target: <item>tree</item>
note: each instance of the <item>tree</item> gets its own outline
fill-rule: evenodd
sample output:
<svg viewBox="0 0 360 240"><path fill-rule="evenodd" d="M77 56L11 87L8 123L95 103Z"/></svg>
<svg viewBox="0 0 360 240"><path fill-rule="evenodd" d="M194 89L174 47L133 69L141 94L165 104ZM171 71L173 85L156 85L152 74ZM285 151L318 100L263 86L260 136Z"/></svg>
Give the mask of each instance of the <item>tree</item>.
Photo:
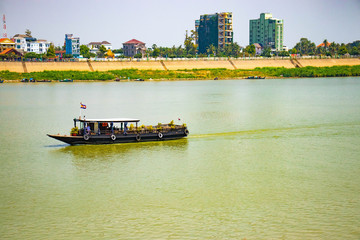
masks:
<svg viewBox="0 0 360 240"><path fill-rule="evenodd" d="M350 54L353 55L359 55L359 49L355 46L351 49Z"/></svg>
<svg viewBox="0 0 360 240"><path fill-rule="evenodd" d="M54 45L52 44L50 44L50 46L47 51L46 56L50 58L54 58L56 56L55 53Z"/></svg>
<svg viewBox="0 0 360 240"><path fill-rule="evenodd" d="M262 56L267 57L271 57L271 48L269 47L265 47L262 52L261 55Z"/></svg>
<svg viewBox="0 0 360 240"><path fill-rule="evenodd" d="M280 52L279 52L278 56L283 57L289 56L290 55L288 51L282 51Z"/></svg>
<svg viewBox="0 0 360 240"><path fill-rule="evenodd" d="M326 53L328 49L328 42L326 38L323 42L325 51Z"/></svg>
<svg viewBox="0 0 360 240"><path fill-rule="evenodd" d="M97 53L97 57L102 58L106 55L105 54L107 51L106 47L103 45L101 45L98 52Z"/></svg>
<svg viewBox="0 0 360 240"><path fill-rule="evenodd" d="M255 45L251 44L253 45L249 45L244 49L245 53L246 53L250 56L255 56L256 51L255 50Z"/></svg>
<svg viewBox="0 0 360 240"><path fill-rule="evenodd" d="M34 52L27 52L26 54L25 52L24 58L27 59L36 58L40 58L40 56Z"/></svg>
<svg viewBox="0 0 360 240"><path fill-rule="evenodd" d="M348 51L345 45L346 44L341 44L340 48L339 49L339 54L342 55L346 55L344 54L348 53Z"/></svg>
<svg viewBox="0 0 360 240"><path fill-rule="evenodd" d="M188 31L186 31L184 43L186 53L191 55L195 55L196 53L197 46L194 41L195 41L195 38L197 35L196 31L192 30L191 33L191 35L188 35Z"/></svg>
<svg viewBox="0 0 360 240"><path fill-rule="evenodd" d="M71 54L63 54L63 58L73 58L73 55Z"/></svg>
<svg viewBox="0 0 360 240"><path fill-rule="evenodd" d="M328 50L329 50L330 55L333 55L331 56L335 55L335 54L337 51L335 42L332 42L329 46Z"/></svg>
<svg viewBox="0 0 360 240"><path fill-rule="evenodd" d="M88 47L85 45L80 45L80 55L83 55L84 57L90 53L90 51L89 47Z"/></svg>
<svg viewBox="0 0 360 240"><path fill-rule="evenodd" d="M313 55L315 52L316 51L316 47L315 43L312 42L306 38L301 38L300 41L294 47L297 51L299 53L302 55Z"/></svg>
<svg viewBox="0 0 360 240"><path fill-rule="evenodd" d="M30 30L28 29L25 30L25 35L28 37L32 37L32 34Z"/></svg>
<svg viewBox="0 0 360 240"><path fill-rule="evenodd" d="M138 58L138 59L142 58L142 54L140 53L138 53L134 55L134 58Z"/></svg>
<svg viewBox="0 0 360 240"><path fill-rule="evenodd" d="M159 58L160 53L160 49L156 47L158 46L155 44L153 44L152 47L152 54L151 54L153 58L154 56L155 60L158 56Z"/></svg>
<svg viewBox="0 0 360 240"><path fill-rule="evenodd" d="M212 43L207 49L208 50L206 50L209 55L211 55L215 56L216 48Z"/></svg>

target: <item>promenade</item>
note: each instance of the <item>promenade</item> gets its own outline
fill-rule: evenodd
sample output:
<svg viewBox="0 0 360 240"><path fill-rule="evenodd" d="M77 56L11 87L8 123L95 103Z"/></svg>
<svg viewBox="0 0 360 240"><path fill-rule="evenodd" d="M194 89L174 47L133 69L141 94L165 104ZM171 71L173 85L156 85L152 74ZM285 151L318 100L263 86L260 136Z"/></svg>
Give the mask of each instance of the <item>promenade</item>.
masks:
<svg viewBox="0 0 360 240"><path fill-rule="evenodd" d="M360 58L344 58L336 59L332 58L328 59L308 59L304 58L292 59L289 58L281 59L215 59L209 58L211 59L171 60L143 60L139 61L135 60L107 61L94 61L56 62L0 62L0 71L9 70L7 71L13 72L24 73L48 71L66 71L70 70L77 71L102 71L128 69L151 70L168 70L191 69L221 68L230 69L253 69L257 67L281 67L290 68L311 66L318 67L326 67L350 65L348 66L360 65Z"/></svg>

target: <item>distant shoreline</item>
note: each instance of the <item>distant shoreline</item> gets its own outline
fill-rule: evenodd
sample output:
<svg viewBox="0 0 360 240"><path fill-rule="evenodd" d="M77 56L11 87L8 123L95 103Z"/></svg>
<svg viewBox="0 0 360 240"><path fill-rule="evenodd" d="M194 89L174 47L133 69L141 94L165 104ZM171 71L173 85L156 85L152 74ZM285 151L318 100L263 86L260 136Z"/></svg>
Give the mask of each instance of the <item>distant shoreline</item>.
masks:
<svg viewBox="0 0 360 240"><path fill-rule="evenodd" d="M234 60L210 61L170 61L161 63L157 62L125 62L98 62L94 63L82 62L71 63L55 62L33 62L29 63L17 62L0 62L0 78L8 82L14 82L19 81L24 78L28 79L33 78L37 80L52 80L73 79L76 81L113 81L117 79L119 81L134 81L138 79L158 81L175 80L212 80L216 78L219 80L230 79L244 79L252 76L271 78L320 77L333 77L360 76L360 59L356 58L350 59L308 59L296 60ZM90 64L93 70L88 70Z"/></svg>

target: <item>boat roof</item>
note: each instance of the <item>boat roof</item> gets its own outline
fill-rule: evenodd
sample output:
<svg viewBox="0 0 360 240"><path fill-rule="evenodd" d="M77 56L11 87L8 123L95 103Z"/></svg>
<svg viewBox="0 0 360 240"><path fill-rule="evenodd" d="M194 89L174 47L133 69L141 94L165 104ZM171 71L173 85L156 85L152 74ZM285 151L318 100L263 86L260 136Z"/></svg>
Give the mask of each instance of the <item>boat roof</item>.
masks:
<svg viewBox="0 0 360 240"><path fill-rule="evenodd" d="M141 121L139 119L125 118L110 118L106 119L75 119L76 121L83 122L137 122Z"/></svg>

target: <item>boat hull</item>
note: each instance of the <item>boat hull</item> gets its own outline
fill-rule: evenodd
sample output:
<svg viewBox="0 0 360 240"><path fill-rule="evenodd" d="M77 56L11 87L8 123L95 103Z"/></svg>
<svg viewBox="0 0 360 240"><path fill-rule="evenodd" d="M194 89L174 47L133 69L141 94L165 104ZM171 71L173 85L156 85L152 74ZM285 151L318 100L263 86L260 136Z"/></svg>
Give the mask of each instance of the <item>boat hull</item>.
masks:
<svg viewBox="0 0 360 240"><path fill-rule="evenodd" d="M149 133L139 134L117 135L88 135L88 137L82 136L53 135L48 134L48 136L55 139L71 145L94 144L111 144L126 143L141 142L156 141L173 140L182 138L187 136L189 132L187 129L180 129L182 130L168 132L159 134L160 133Z"/></svg>

